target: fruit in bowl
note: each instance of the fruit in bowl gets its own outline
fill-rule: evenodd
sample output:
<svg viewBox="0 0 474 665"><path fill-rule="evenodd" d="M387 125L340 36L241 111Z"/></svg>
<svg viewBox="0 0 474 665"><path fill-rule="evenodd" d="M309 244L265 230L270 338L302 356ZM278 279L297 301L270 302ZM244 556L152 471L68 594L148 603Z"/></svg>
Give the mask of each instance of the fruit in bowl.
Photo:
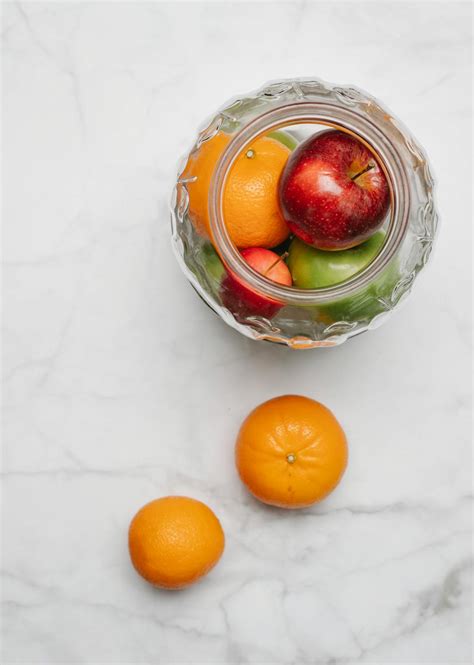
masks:
<svg viewBox="0 0 474 665"><path fill-rule="evenodd" d="M287 263L291 273L294 286L305 289L315 289L333 286L349 279L368 266L377 256L385 241L385 231L378 231L366 241L356 247L338 252L320 250L309 246L297 238L293 239L288 251ZM398 262L393 260L377 279L350 296L312 308L316 318L328 324L338 321L366 320L375 316L385 309L399 278Z"/></svg>
<svg viewBox="0 0 474 665"><path fill-rule="evenodd" d="M291 150L294 150L298 145L298 141L290 132L283 130L276 130L269 133L266 137L276 140L280 142L284 145Z"/></svg>
<svg viewBox="0 0 474 665"><path fill-rule="evenodd" d="M374 155L363 143L342 131L330 130L315 134L299 145L293 136L281 129L252 142L237 158L230 170L223 194L224 222L231 238L248 264L259 274L277 284L312 289L322 288L345 281L367 266L375 257L383 244L384 232L377 230L383 222L389 206L389 191L385 176ZM255 292L242 276L227 271L212 244L202 238L200 254L196 257L202 266L206 285L236 318L244 319L255 315L271 320L285 303ZM208 215L209 180L212 168L231 138L219 132L201 146L195 155L191 155L185 172L189 197L189 214L201 236L211 237ZM346 306L351 313L355 302L359 312L361 295L364 308L379 296L365 293L314 309L324 322L347 317L341 308ZM296 238L289 237L290 227L295 233ZM288 254L288 267L283 261Z"/></svg>
<svg viewBox="0 0 474 665"><path fill-rule="evenodd" d="M238 279L235 275L228 273L221 283L221 298L225 307L240 318L245 318L249 316L258 315L268 319L272 318L282 308L282 303L256 293ZM285 255L280 256L274 252L264 248L254 247L242 250L242 256L252 269L264 277L281 285L291 286L292 282L290 271L284 261Z"/></svg>
<svg viewBox="0 0 474 665"><path fill-rule="evenodd" d="M320 250L310 246L297 238L292 239L288 252L287 264L290 270L294 287L306 289L314 289L332 286L347 280L369 265L379 252L384 242L385 236L385 231L378 231L362 244L349 249L337 252Z"/></svg>
<svg viewBox="0 0 474 665"><path fill-rule="evenodd" d="M389 311L394 305L393 296L397 283L400 278L400 271L398 261L394 259L381 274L368 285L347 297L316 307L316 317L322 321L331 324L338 321L352 322L357 321L368 321L385 311Z"/></svg>
<svg viewBox="0 0 474 665"><path fill-rule="evenodd" d="M221 281L225 272L224 266L219 256L210 242L203 242L203 244L198 247L197 255L197 259L203 266L205 273L209 276L214 284L220 284Z"/></svg>
<svg viewBox="0 0 474 665"><path fill-rule="evenodd" d="M291 152L287 144L293 138L281 132L280 138L261 137L253 142L237 158L232 166L228 176L223 194L223 203L224 221L231 240L239 249L251 247L271 248L281 243L288 237L290 232L280 210L278 198L278 183L283 168ZM198 235L213 241L209 215L209 192L216 165L232 137L222 132L218 133L203 143L196 152L192 152L180 178L185 182L189 201L189 216Z"/></svg>
<svg viewBox="0 0 474 665"><path fill-rule="evenodd" d="M309 245L323 250L341 250L353 247L365 241L383 225L390 203L389 187L384 173L375 156L364 143L343 131L330 129L313 135L299 145L291 154L282 173L279 184L279 199L284 218L294 234Z"/></svg>

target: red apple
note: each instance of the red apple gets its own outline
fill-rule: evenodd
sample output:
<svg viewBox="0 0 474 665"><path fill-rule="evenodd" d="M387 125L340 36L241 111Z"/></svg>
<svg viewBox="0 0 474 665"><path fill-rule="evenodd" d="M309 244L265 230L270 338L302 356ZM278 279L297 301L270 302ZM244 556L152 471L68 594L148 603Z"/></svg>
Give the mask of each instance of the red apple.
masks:
<svg viewBox="0 0 474 665"><path fill-rule="evenodd" d="M327 130L312 136L299 145L289 158L280 178L279 189L280 205L284 216L292 232L305 242L320 249L331 250L342 250L358 245L370 237L383 223L390 204L389 189L385 175L373 153L361 142L347 133L337 130Z"/></svg>
<svg viewBox="0 0 474 665"><path fill-rule="evenodd" d="M221 295L224 306L238 316L243 317L254 315L259 315L270 319L282 308L282 303L256 293L234 275L229 273L223 280L221 288ZM267 249L254 247L242 250L241 255L254 270L268 279L282 285L291 286L292 280L290 272L282 257Z"/></svg>

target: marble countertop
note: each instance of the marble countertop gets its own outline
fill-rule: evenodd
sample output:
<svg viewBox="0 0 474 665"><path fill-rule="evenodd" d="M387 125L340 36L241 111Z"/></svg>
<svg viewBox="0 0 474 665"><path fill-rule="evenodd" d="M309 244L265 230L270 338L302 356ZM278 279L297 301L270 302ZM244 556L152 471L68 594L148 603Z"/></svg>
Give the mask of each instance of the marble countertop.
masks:
<svg viewBox="0 0 474 665"><path fill-rule="evenodd" d="M470 663L472 486L470 426L470 255L472 166L469 153L471 117L471 6L467 3L195 3L16 3L3 5L4 234L5 384L4 405L2 593L4 603L2 663L254 663L378 663ZM335 349L298 352L248 340L226 326L203 305L180 272L171 250L168 199L177 161L191 143L197 126L228 98L272 79L298 75L356 84L384 100L425 146L437 175L442 227L432 261L405 304L386 325ZM330 499L310 509L291 513L263 507L247 495L233 468L233 445L239 423L255 404L288 391L306 394L326 403L343 423L349 438L350 464L343 482ZM200 584L180 593L160 592L143 583L129 564L126 539L129 520L142 504L161 495L182 493L206 501L220 517L228 540L221 564Z"/></svg>

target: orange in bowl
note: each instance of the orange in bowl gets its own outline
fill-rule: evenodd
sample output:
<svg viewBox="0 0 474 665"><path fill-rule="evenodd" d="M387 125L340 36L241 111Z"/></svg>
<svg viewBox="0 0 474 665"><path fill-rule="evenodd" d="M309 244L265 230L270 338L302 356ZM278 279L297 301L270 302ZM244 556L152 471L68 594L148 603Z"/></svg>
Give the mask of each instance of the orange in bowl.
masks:
<svg viewBox="0 0 474 665"><path fill-rule="evenodd" d="M277 246L289 236L289 229L280 210L278 198L278 184L281 173L291 152L287 146L273 138L263 137L253 142L246 150L237 157L228 175L223 195L224 220L231 239L238 248L258 247L269 248ZM208 209L210 184L219 158L230 141L231 136L219 131L214 137L204 142L196 152L192 153L181 176L185 180L189 198L189 214L194 226L199 234L212 239Z"/></svg>
<svg viewBox="0 0 474 665"><path fill-rule="evenodd" d="M262 502L284 508L299 508L308 506L326 497L338 484L346 468L348 453L345 433L331 411L321 403L306 397L294 395L287 395L274 398L256 407L243 422L237 437L235 452L236 466L241 479L251 493Z"/></svg>
<svg viewBox="0 0 474 665"><path fill-rule="evenodd" d="M152 501L140 509L131 522L129 529L129 551L133 566L142 577L153 585L170 589L180 589L194 583L209 572L216 564L222 555L225 540L223 531L219 520L210 508L198 500L181 496L169 496Z"/></svg>

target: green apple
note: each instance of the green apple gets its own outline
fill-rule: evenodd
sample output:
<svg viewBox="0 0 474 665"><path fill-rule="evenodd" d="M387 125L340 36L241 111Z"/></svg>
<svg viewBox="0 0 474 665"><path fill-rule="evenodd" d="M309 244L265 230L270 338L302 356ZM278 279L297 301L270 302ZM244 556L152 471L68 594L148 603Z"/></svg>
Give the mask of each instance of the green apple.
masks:
<svg viewBox="0 0 474 665"><path fill-rule="evenodd" d="M395 258L376 280L352 295L318 307L317 317L324 322L332 323L338 321L367 321L372 319L377 315L386 310L395 287L400 277L398 263Z"/></svg>
<svg viewBox="0 0 474 665"><path fill-rule="evenodd" d="M363 269L375 258L383 244L385 235L384 231L379 231L363 243L353 248L339 251L326 251L313 248L297 238L293 239L289 249L289 254L287 261L293 280L293 285L299 288L308 289L315 289L335 285L348 279Z"/></svg>
<svg viewBox="0 0 474 665"><path fill-rule="evenodd" d="M298 145L298 141L290 133L283 130L275 130L266 135L270 138L278 141L283 144L291 150L294 150Z"/></svg>
<svg viewBox="0 0 474 665"><path fill-rule="evenodd" d="M217 286L219 286L223 276L226 272L223 264L211 243L205 242L198 248L198 260L202 266L205 273L210 276L210 280Z"/></svg>
<svg viewBox="0 0 474 665"><path fill-rule="evenodd" d="M356 247L339 251L325 251L314 248L295 238L290 245L287 263L291 272L294 286L305 289L315 289L335 285L350 278L362 270L376 257L384 242L385 231L378 231L369 239ZM348 297L313 308L316 316L326 323L342 320L353 321L371 319L384 309L384 301L390 296L399 277L398 263L394 260L374 282Z"/></svg>

